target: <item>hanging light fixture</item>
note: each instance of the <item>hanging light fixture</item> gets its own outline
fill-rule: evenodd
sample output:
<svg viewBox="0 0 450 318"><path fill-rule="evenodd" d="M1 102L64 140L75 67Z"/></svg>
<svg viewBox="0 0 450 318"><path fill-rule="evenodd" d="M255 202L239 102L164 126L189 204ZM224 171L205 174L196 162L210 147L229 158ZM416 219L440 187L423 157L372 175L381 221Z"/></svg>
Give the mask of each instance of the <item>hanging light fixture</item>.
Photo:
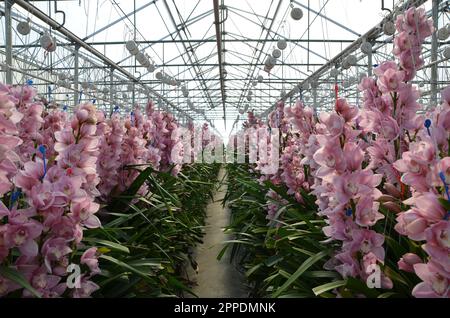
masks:
<svg viewBox="0 0 450 318"><path fill-rule="evenodd" d="M449 29L445 26L441 28L437 31L437 36L440 41L445 41L450 35Z"/></svg>
<svg viewBox="0 0 450 318"><path fill-rule="evenodd" d="M348 55L346 59L348 64L351 66L356 66L357 64L357 59L355 55Z"/></svg>
<svg viewBox="0 0 450 318"><path fill-rule="evenodd" d="M23 35L28 35L30 33L31 29L30 24L29 25L30 20L28 18L26 21L22 21L17 24L17 32Z"/></svg>
<svg viewBox="0 0 450 318"><path fill-rule="evenodd" d="M286 49L287 45L287 41L284 39L280 39L277 41L277 45L278 49L282 50Z"/></svg>
<svg viewBox="0 0 450 318"><path fill-rule="evenodd" d="M330 70L330 76L333 77L337 77L339 74L339 70L335 68L334 68Z"/></svg>
<svg viewBox="0 0 450 318"><path fill-rule="evenodd" d="M140 52L139 51L138 47L135 41L131 40L126 42L126 48L132 55L136 55Z"/></svg>
<svg viewBox="0 0 450 318"><path fill-rule="evenodd" d="M57 46L56 41L57 40L48 33L46 32L41 36L40 40L40 44L42 48L49 52L53 52L55 51Z"/></svg>
<svg viewBox="0 0 450 318"><path fill-rule="evenodd" d="M300 8L296 7L294 7L294 9L293 7L291 11L290 15L291 13L291 18L297 21L301 19L303 16L303 12Z"/></svg>
<svg viewBox="0 0 450 318"><path fill-rule="evenodd" d="M281 55L281 51L278 49L274 49L272 53L272 57L276 59L278 59Z"/></svg>
<svg viewBox="0 0 450 318"><path fill-rule="evenodd" d="M65 73L62 72L58 74L58 79L62 81L66 80L67 77Z"/></svg>
<svg viewBox="0 0 450 318"><path fill-rule="evenodd" d="M443 53L443 55L446 59L450 59L450 46L448 46L444 49Z"/></svg>
<svg viewBox="0 0 450 318"><path fill-rule="evenodd" d="M344 59L342 63L342 68L345 69L349 69L351 66L348 61L347 59Z"/></svg>
<svg viewBox="0 0 450 318"><path fill-rule="evenodd" d="M386 35L391 36L395 34L396 29L395 24L391 21L389 20L385 22L383 26L383 31L385 34Z"/></svg>
<svg viewBox="0 0 450 318"><path fill-rule="evenodd" d="M367 55L371 53L372 53L372 44L369 42L365 41L361 44L360 48L363 53Z"/></svg>

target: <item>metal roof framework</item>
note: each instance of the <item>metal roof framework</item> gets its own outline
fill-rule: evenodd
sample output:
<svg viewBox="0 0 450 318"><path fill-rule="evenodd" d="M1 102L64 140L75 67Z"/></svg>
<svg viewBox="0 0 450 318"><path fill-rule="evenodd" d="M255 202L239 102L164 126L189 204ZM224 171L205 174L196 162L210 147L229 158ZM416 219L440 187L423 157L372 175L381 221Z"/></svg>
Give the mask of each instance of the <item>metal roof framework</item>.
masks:
<svg viewBox="0 0 450 318"><path fill-rule="evenodd" d="M0 62L2 66L0 81L23 83L29 78L34 78L34 84L41 92L60 104L72 106L78 102L93 98L107 111L117 105L125 115L135 103L144 103L149 97L154 99L160 107L171 111L182 120L208 121L212 126L226 120L244 119L241 113L248 108L266 117L274 103L281 98L292 102L299 97L314 105L318 112L332 106L332 88L336 80L342 83L341 94L357 104L359 93L356 88L359 77L380 61L391 57L392 39L381 32L381 23L412 4L423 4L439 28L449 24L449 2L444 0L397 1L391 9L394 13L383 11L378 1L347 0L347 6L336 0L214 0L131 0L127 1L109 0L85 0L43 1L8 0L0 4ZM417 81L425 92L426 103L435 102L438 89L448 83L448 61L442 55L449 41L439 41L433 36L425 46L426 67L418 75ZM146 53L157 69L152 72L140 65L124 47L127 40L135 40L141 51ZM279 39L286 39L287 47L270 73L264 72L264 62L274 49ZM58 46L55 52L50 53L41 48L39 39L44 31L56 37ZM344 18L348 6L353 6L367 21L354 22ZM343 71L339 65L349 53L357 56L358 65ZM28 35L21 35L15 30L18 22L31 19L32 32ZM179 81L179 86L168 85L155 77L159 71ZM365 39L373 44L374 50L370 57L360 52L359 45ZM303 9L303 18L296 22L289 16L293 6ZM329 70L337 67L340 71L338 78L330 78ZM70 75L64 86L58 80L63 72ZM317 82L317 88L298 89L311 82ZM184 97L180 86L185 86L190 96ZM255 81L258 75L264 76L262 82Z"/></svg>

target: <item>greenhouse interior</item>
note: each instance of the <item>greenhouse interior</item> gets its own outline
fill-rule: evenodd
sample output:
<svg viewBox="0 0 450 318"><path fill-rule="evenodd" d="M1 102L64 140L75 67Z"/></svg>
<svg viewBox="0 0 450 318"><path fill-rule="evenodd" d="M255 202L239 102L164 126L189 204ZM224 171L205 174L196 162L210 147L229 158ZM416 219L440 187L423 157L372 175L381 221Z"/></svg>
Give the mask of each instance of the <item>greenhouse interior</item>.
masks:
<svg viewBox="0 0 450 318"><path fill-rule="evenodd" d="M251 306L251 299L310 298L450 298L450 4L443 0L210 0L4 0L0 6L0 298L149 298L183 300L185 305L200 298L246 298L250 304L246 311L271 309ZM177 308L187 313L196 307Z"/></svg>

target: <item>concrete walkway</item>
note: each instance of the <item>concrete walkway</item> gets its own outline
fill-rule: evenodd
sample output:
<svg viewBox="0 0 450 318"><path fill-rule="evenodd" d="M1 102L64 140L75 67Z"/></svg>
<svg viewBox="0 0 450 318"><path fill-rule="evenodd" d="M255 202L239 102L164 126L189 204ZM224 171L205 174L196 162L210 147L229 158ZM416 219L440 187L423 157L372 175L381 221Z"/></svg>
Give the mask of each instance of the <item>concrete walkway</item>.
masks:
<svg viewBox="0 0 450 318"><path fill-rule="evenodd" d="M242 274L237 271L234 265L229 263L229 257L228 253L218 262L217 257L223 247L223 242L230 239L228 236L223 233L223 229L229 224L229 209L223 208L221 202L227 190L226 184L222 183L215 194L214 199L207 207L207 215L205 233L202 244L198 246L194 253L194 257L198 264L198 274L190 270L189 275L191 280L196 281L197 285L193 287L193 292L201 298L242 298L247 297L244 284L245 280ZM223 180L225 175L225 169L222 167L219 173L219 182Z"/></svg>

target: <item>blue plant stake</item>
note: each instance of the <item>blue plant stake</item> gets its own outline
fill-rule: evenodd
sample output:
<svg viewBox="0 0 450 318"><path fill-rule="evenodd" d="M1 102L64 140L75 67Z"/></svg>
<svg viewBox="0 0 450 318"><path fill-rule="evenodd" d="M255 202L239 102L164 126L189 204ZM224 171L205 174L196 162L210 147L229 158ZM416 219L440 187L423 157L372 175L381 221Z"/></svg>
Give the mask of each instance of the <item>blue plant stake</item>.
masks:
<svg viewBox="0 0 450 318"><path fill-rule="evenodd" d="M352 216L352 209L350 208L348 208L345 213L347 217L348 215L348 217Z"/></svg>
<svg viewBox="0 0 450 318"><path fill-rule="evenodd" d="M444 185L445 190L447 197L447 199L450 203L450 196L448 184L446 182L445 174L441 171L439 174L439 176ZM448 221L450 217L450 211L447 211L447 213L444 217L444 220Z"/></svg>
<svg viewBox="0 0 450 318"><path fill-rule="evenodd" d="M51 99L52 89L50 85L48 87L48 101L50 102Z"/></svg>
<svg viewBox="0 0 450 318"><path fill-rule="evenodd" d="M15 191L11 194L10 203L9 211L10 210L13 208L15 201L16 203L19 197L20 197L21 193L20 189L19 189Z"/></svg>
<svg viewBox="0 0 450 318"><path fill-rule="evenodd" d="M83 90L80 90L80 93L78 103L79 105L81 102L82 97L83 93Z"/></svg>
<svg viewBox="0 0 450 318"><path fill-rule="evenodd" d="M32 86L33 82L33 80L29 79L26 81L26 85L28 86Z"/></svg>
<svg viewBox="0 0 450 318"><path fill-rule="evenodd" d="M46 149L44 145L40 145L38 149L41 154L42 154L43 158L44 169L44 173L41 179L41 181L43 180L45 176L47 171L46 160Z"/></svg>
<svg viewBox="0 0 450 318"><path fill-rule="evenodd" d="M424 121L424 125L427 130L429 136L431 137L431 133L430 128L432 123L430 119L427 119Z"/></svg>
<svg viewBox="0 0 450 318"><path fill-rule="evenodd" d="M96 99L92 99L92 103L95 104L96 103Z"/></svg>

